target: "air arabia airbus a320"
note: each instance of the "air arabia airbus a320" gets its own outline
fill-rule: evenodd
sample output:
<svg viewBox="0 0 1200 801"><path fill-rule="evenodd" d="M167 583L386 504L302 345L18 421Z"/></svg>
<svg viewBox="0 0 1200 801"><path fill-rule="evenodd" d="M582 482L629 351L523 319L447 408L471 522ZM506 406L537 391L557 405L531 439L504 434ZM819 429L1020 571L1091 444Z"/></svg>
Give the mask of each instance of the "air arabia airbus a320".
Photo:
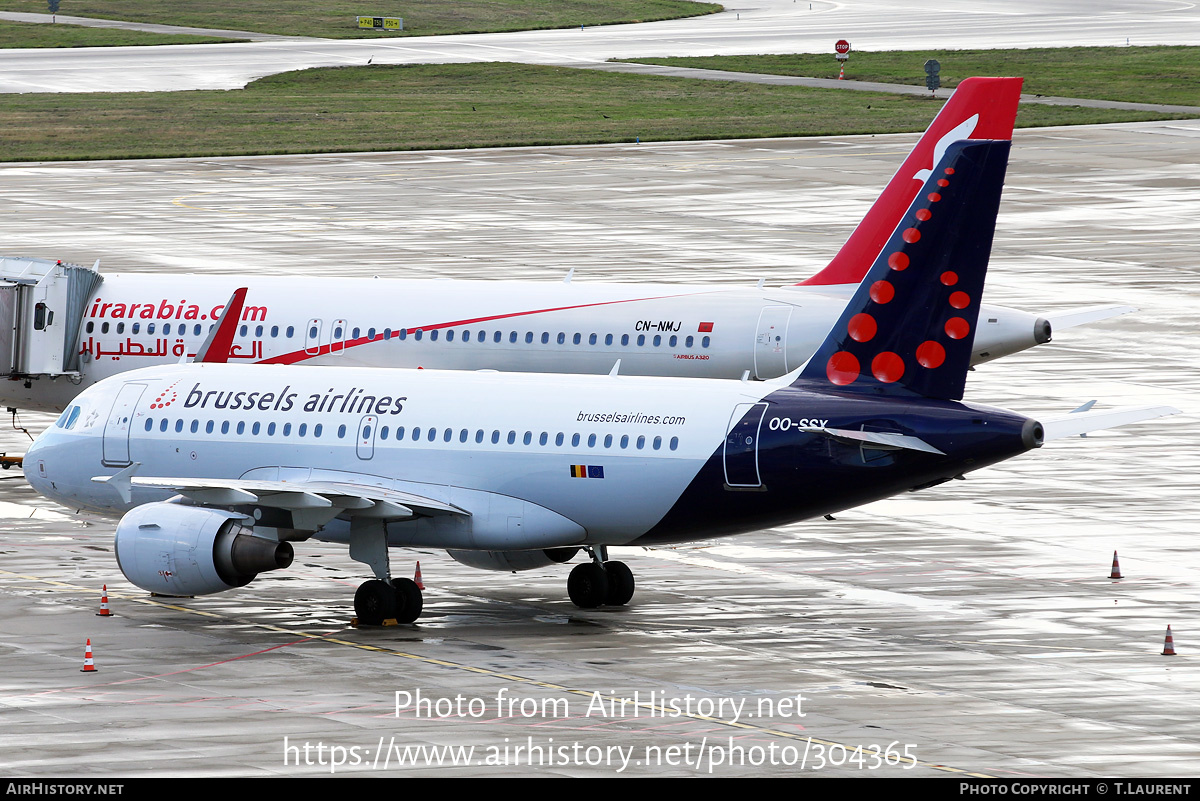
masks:
<svg viewBox="0 0 1200 801"><path fill-rule="evenodd" d="M376 574L354 596L360 621L417 620L423 596L412 580L391 577L388 546L442 547L467 565L512 571L566 562L582 547L592 558L569 573L568 594L580 607L628 603L635 587L630 568L607 557L607 547L675 543L750 531L834 512L909 490L927 488L1037 447L1050 439L1175 412L1167 406L1078 413L1040 422L1012 412L961 402L1010 143L983 140L950 145L836 323L805 367L766 382L608 375L601 376L423 370L187 364L137 370L105 380L83 392L26 454L26 473L36 490L66 505L120 516L115 549L122 573L137 586L164 595L204 595L243 586L261 572L290 565L293 543L311 538L349 544L349 554ZM220 362L228 354L241 297L237 295L204 351Z"/></svg>
<svg viewBox="0 0 1200 801"><path fill-rule="evenodd" d="M1020 78L972 78L963 82L829 266L800 285L769 288L690 285L251 277L139 274L101 275L93 269L17 259L0 260L0 329L16 338L0 333L0 377L0 403L26 409L61 410L81 389L106 377L139 367L172 363L197 352L234 288L247 285L249 293L234 340L232 359L247 363L407 367L605 374L619 358L625 374L720 378L776 378L807 360L838 316L947 144L958 139L1009 139L1022 86ZM973 364L1048 342L1052 330L1132 310L1116 306L1089 308L1046 319L1008 308L985 305L974 341Z"/></svg>

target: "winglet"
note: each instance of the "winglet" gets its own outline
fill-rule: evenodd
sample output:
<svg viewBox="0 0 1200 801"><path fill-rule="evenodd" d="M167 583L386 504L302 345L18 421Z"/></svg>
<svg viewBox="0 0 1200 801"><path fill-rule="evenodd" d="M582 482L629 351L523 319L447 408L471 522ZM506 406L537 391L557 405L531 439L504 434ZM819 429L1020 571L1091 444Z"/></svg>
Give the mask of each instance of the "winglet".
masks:
<svg viewBox="0 0 1200 801"><path fill-rule="evenodd" d="M962 139L985 140L1011 140L1023 78L973 77L963 80L862 220L831 262L820 272L804 281L799 285L823 285L856 284L862 280L930 173L951 143Z"/></svg>
<svg viewBox="0 0 1200 801"><path fill-rule="evenodd" d="M214 327L197 352L192 361L196 363L227 363L237 326L240 321L242 309L247 291L246 286L235 290Z"/></svg>

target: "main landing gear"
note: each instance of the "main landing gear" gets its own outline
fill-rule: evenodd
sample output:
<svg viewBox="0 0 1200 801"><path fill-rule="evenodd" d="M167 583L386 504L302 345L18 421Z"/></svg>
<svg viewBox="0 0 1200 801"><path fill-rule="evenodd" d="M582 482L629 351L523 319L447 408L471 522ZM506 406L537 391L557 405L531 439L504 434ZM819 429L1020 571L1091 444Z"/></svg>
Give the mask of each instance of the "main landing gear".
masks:
<svg viewBox="0 0 1200 801"><path fill-rule="evenodd" d="M635 587L634 575L627 565L618 561L608 561L606 545L586 549L592 561L577 565L569 575L567 586L569 596L573 603L582 608L595 608L602 605L624 606L632 599Z"/></svg>
<svg viewBox="0 0 1200 801"><path fill-rule="evenodd" d="M374 579L364 582L355 593L354 603L356 616L362 625L381 625L386 621L392 619L405 624L415 622L420 615L423 608L423 594L414 581L406 578L393 578L390 585L386 580Z"/></svg>
<svg viewBox="0 0 1200 801"><path fill-rule="evenodd" d="M389 620L404 624L416 622L423 609L423 595L416 582L408 578L391 578L385 527L379 520L352 518L350 537L350 557L370 566L377 578L362 583L356 592L354 602L356 616L360 624L378 626Z"/></svg>

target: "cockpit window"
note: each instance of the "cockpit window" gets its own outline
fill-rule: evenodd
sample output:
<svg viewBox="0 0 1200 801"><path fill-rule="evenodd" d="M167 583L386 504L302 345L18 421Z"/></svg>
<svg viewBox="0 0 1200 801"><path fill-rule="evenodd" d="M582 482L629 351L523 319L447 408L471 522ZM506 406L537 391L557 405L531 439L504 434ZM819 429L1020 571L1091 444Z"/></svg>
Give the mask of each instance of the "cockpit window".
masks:
<svg viewBox="0 0 1200 801"><path fill-rule="evenodd" d="M72 405L65 410L55 424L58 427L68 430L73 428L79 417L81 409L79 405Z"/></svg>

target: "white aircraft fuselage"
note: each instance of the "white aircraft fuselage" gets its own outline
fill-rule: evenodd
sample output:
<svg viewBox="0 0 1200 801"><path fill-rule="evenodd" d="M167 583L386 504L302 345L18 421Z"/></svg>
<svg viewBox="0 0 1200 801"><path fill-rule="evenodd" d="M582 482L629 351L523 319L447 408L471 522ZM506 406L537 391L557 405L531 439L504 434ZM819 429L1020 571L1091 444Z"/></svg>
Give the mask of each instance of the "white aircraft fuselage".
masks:
<svg viewBox="0 0 1200 801"><path fill-rule="evenodd" d="M25 409L60 411L84 388L116 374L143 367L176 363L197 351L235 288L245 285L249 290L229 359L245 363L429 368L605 374L621 359L621 374L711 378L776 378L804 364L841 313L855 285L730 288L726 285L618 284L576 281L516 282L108 274L86 305L78 341L79 376L0 383L0 403ZM984 305L971 359L978 363L1025 349L1050 339L1047 321L1020 310Z"/></svg>
<svg viewBox="0 0 1200 801"><path fill-rule="evenodd" d="M647 542L677 542L755 529L834 511L894 492L893 482L880 480L890 469L905 488L991 464L985 442L1002 441L998 459L1035 446L1026 417L989 409L988 428L971 423L984 413L960 403L936 403L941 451L970 450L971 462L881 450L865 465L873 480L869 487L850 479L864 469L859 443L840 445L847 458L843 469L820 458L830 445L808 429L854 429L882 422L874 399L831 398L780 382L719 381L648 377L510 374L486 372L226 365L165 366L132 372L87 390L27 454L26 471L35 489L65 504L111 516L177 495L174 489L134 484L129 498L91 477L138 465L133 475L291 483L296 488L327 482L403 492L456 507L469 515L433 516L389 526L389 545L499 551L639 543L673 511L690 516L680 501L693 483L699 492L724 496L717 508L694 509L697 525L664 527ZM340 540L347 530L331 520L318 538ZM901 405L893 431L916 410ZM805 457L805 442L818 450L810 465Z"/></svg>

